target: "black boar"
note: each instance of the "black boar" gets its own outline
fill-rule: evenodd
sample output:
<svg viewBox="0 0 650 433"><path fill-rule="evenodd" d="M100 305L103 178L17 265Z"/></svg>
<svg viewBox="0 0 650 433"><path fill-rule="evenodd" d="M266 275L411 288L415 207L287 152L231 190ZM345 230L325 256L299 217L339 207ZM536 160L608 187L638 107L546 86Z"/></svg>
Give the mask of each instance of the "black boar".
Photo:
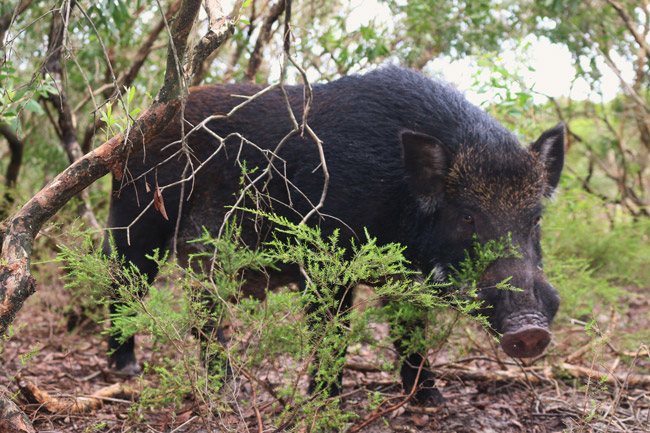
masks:
<svg viewBox="0 0 650 433"><path fill-rule="evenodd" d="M364 228L381 243L398 242L406 246L406 256L421 272L443 274L460 263L475 241L483 242L508 236L519 249L520 257L501 259L489 266L480 280L479 298L484 301L484 311L495 331L502 334L501 347L512 357L533 357L542 353L552 337L549 327L559 305L559 295L546 279L542 267L539 223L542 212L542 199L551 195L559 181L564 159L564 126L559 124L526 148L521 146L516 137L484 112L468 102L458 91L407 69L387 67L369 73L344 77L331 83L315 85L307 123L321 139L330 176L326 198L321 212L308 222L319 225L326 235L339 228L343 240L364 233ZM190 250L185 241L199 237L203 225L214 233L218 230L240 186L241 167L237 162L245 160L248 168L268 166L268 156L263 149L273 149L293 127L282 92L276 87L225 119L213 120L186 139L195 166L207 160L220 145L219 137L226 138L224 149L209 160L186 189L178 228L178 254L182 259ZM298 222L320 199L325 181L317 146L307 135L296 134L283 144L275 161L277 169L266 189L273 211ZM182 137L180 116L142 152L130 156L128 168L134 184L115 179L108 227L127 227L143 210L138 204L152 199L141 174L164 161L157 171L158 184L164 185L182 178L186 158L168 158L179 146L168 146ZM165 206L169 221L151 207L130 227L130 244L124 230L112 230L117 250L153 280L157 272L156 264L144 257L155 249L170 249L179 214L180 189L180 185L164 192ZM263 87L250 84L192 87L185 109L185 132L211 114L225 114L244 100L236 95L253 95ZM414 354L406 360L401 372L406 393L416 385L424 385L416 394L420 401L439 400L440 395L432 386L431 373L424 371L415 385L416 371L423 358ZM114 336L109 340L117 370L137 371L132 338L120 346ZM304 94L302 86L285 86L296 119L302 119ZM250 245L260 245L269 227L245 227L243 236ZM522 291L497 290L494 285L510 277L509 283ZM149 184L153 183L154 172L148 172Z"/></svg>

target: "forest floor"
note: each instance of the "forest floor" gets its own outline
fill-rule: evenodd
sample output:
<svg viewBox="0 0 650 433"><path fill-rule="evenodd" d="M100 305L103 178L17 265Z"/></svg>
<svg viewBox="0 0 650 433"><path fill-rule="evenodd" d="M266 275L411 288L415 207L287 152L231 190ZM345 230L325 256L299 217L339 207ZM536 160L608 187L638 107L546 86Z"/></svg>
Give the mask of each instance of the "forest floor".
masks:
<svg viewBox="0 0 650 433"><path fill-rule="evenodd" d="M619 311L609 308L593 313L601 329L598 339L585 331L585 323L571 319L553 325L554 339L546 355L527 365L519 365L509 358L481 331L461 323L433 361L438 386L447 401L442 407L421 407L407 401L394 372L380 371L373 362L378 357L362 345L351 350L343 382L343 409L357 413L346 431L371 433L394 432L650 432L650 354L637 331L649 329L650 297L647 292L629 296L627 309ZM202 407L189 396L180 407L168 407L162 410L131 410L141 389L156 384L145 374L138 378L125 378L112 373L107 364L106 347L100 326L89 321L69 332L63 311L67 298L59 281L41 288L28 301L15 320L15 335L4 343L0 358L0 383L26 413L39 432L164 432L173 433L215 431L270 432L276 429L259 421L273 419L274 398L243 380L236 384L238 393L229 410L207 421L201 417ZM89 396L115 383L131 390L95 400L99 407L86 413L75 413L69 401L75 397ZM367 401L368 389L393 398L378 408ZM147 340L141 337L137 342L140 362L152 360ZM26 392L31 384L32 391L49 393L38 402ZM294 431L309 431L308 425L295 427L306 420L295 420ZM282 373L269 371L266 380L272 381ZM377 333L387 332L386 325L378 324Z"/></svg>

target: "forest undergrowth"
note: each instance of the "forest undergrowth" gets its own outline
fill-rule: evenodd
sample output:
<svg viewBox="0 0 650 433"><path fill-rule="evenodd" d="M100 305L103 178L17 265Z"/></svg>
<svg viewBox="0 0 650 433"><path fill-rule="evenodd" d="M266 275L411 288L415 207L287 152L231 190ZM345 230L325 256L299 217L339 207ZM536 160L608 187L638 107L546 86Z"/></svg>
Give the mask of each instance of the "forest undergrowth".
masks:
<svg viewBox="0 0 650 433"><path fill-rule="evenodd" d="M552 328L555 338L543 356L524 363L505 356L496 342L467 311L473 307L445 297L440 287L395 279L357 287L353 308L313 329L306 326L305 305L315 299L291 285L268 293L264 301L241 296L236 278L244 268L268 266L273 258L224 239L216 240L207 235L200 241L221 251L212 278L206 278L207 269L182 269L172 261L162 266L162 272L146 297L139 296L146 283L134 268L120 275L116 256L111 262L99 254L98 237L78 230L61 234L65 216L50 226L38 240L40 256L34 265L40 282L39 290L18 317L11 334L2 344L3 382L42 431L305 431L464 431L583 431L587 432L648 431L650 374L648 286L649 276L648 221L627 216L582 191L570 190L561 193L549 204L544 223L545 271L562 296L562 304ZM299 240L292 244L277 242L268 248L284 260L300 262L308 270L313 287L334 282L348 290L382 276L406 274L400 246L379 246L371 240L357 247L353 259L346 261L336 238L322 239L317 232L279 222ZM390 342L398 333L388 331L391 320L405 315L429 321L425 334L413 336L412 348L426 353L446 402L442 407L419 407L402 390L398 372L399 360ZM135 378L117 376L107 365L106 329L108 317L104 307L117 280L128 307L114 321L125 332L138 332L137 351L144 372ZM325 392L307 394L308 378L317 358L319 376L327 383L343 370L343 391L339 399L329 399ZM229 342L226 349L211 335L202 349L196 330L215 320L223 322ZM347 321L351 324L341 336L331 330ZM225 368L205 369L210 363L231 368L232 375L224 376ZM347 358L344 362L334 355L347 345ZM322 299L323 306L332 306L336 298ZM311 255L303 246L316 247L317 255ZM228 236L236 240L234 228Z"/></svg>

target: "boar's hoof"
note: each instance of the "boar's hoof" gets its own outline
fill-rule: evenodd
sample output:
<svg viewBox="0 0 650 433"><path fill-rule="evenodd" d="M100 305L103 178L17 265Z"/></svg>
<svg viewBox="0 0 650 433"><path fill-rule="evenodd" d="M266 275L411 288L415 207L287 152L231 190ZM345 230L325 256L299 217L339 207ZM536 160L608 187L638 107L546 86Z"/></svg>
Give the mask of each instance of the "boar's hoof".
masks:
<svg viewBox="0 0 650 433"><path fill-rule="evenodd" d="M436 388L422 388L415 394L414 399L416 404L423 406L442 406L446 401L440 391Z"/></svg>
<svg viewBox="0 0 650 433"><path fill-rule="evenodd" d="M327 389L327 398L334 398L338 397L341 393L342 389L342 373L338 375L338 380L331 383ZM326 385L318 381L314 378L312 378L309 383L308 394L312 395L316 393L322 392Z"/></svg>
<svg viewBox="0 0 650 433"><path fill-rule="evenodd" d="M135 376L141 374L141 368L138 363L134 361L134 362L121 366L121 368L115 368L111 373L121 376Z"/></svg>
<svg viewBox="0 0 650 433"><path fill-rule="evenodd" d="M547 329L536 326L526 326L514 332L509 332L504 334L500 343L505 352L510 356L516 358L528 358L535 357L543 353L550 341L552 336L551 332Z"/></svg>

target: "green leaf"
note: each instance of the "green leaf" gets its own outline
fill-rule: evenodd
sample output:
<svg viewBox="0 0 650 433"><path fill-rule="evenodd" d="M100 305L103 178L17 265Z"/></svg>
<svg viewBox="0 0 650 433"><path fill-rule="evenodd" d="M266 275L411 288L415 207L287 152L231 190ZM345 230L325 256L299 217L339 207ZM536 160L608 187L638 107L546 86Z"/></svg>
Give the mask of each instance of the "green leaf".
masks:
<svg viewBox="0 0 650 433"><path fill-rule="evenodd" d="M27 101L23 107L25 110L41 115L45 113L39 103L35 100L31 99Z"/></svg>
<svg viewBox="0 0 650 433"><path fill-rule="evenodd" d="M127 104L130 104L132 101L134 97L135 93L135 87L133 86L128 89Z"/></svg>

